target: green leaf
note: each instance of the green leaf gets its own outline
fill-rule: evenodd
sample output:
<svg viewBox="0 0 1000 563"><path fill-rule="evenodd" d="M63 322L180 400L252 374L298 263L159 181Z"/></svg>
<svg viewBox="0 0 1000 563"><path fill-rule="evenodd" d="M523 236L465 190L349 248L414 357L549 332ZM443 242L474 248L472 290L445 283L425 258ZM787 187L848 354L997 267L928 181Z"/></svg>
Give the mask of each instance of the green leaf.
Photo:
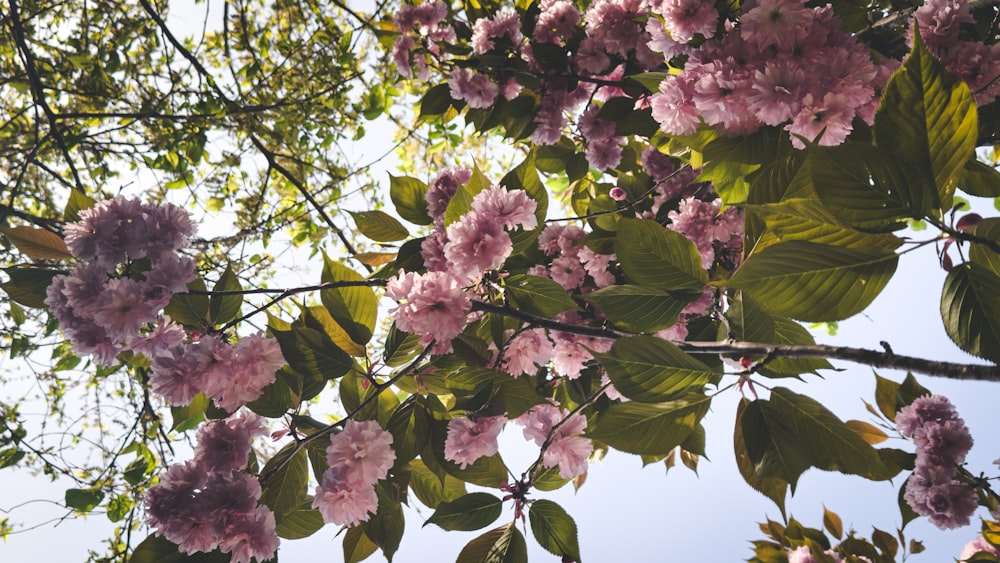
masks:
<svg viewBox="0 0 1000 563"><path fill-rule="evenodd" d="M10 447L0 450L0 469L16 465L19 461L25 457L26 453L15 446Z"/></svg>
<svg viewBox="0 0 1000 563"><path fill-rule="evenodd" d="M748 406L753 405L745 398L738 404L734 437L734 451L739 472L747 484L774 502L780 508L783 518L785 514L785 504L789 483L783 479L771 476L763 476L758 473L756 464L748 451L744 433L744 414ZM753 432L757 432L759 428L760 413L755 411L747 422L747 427ZM756 450L755 455L757 462L761 461L761 450L767 447L759 442L760 435L753 438L759 441L753 445ZM754 408L759 410L759 406Z"/></svg>
<svg viewBox="0 0 1000 563"><path fill-rule="evenodd" d="M190 555L182 554L176 545L159 536L151 535L141 542L133 551L128 561L130 563L229 563L231 559L231 554L224 554L217 550L207 553L197 553Z"/></svg>
<svg viewBox="0 0 1000 563"><path fill-rule="evenodd" d="M505 295L512 306L526 312L548 318L568 310L580 310L580 307L576 304L563 287L552 279L524 274L516 274L507 278L504 284Z"/></svg>
<svg viewBox="0 0 1000 563"><path fill-rule="evenodd" d="M73 258L62 238L53 232L39 228L27 226L20 226L16 227L0 227L0 232L24 254L34 260L64 260Z"/></svg>
<svg viewBox="0 0 1000 563"><path fill-rule="evenodd" d="M609 286L587 294L583 298L596 304L613 323L627 330L637 332L655 332L673 325L678 321L679 315L687 305L701 295L701 291L689 290L662 290L638 285L624 284Z"/></svg>
<svg viewBox="0 0 1000 563"><path fill-rule="evenodd" d="M904 407L910 404L919 397L932 395L930 391L919 384L912 374L908 374L901 384L882 377L875 373L876 381L876 402L883 415L890 421L894 421L896 413Z"/></svg>
<svg viewBox="0 0 1000 563"><path fill-rule="evenodd" d="M788 241L775 244L751 255L726 284L730 287L744 289L773 312L803 321L834 321L849 317L865 309L885 286L895 271L898 256L890 251L877 247L846 248L816 244L804 241Z"/></svg>
<svg viewBox="0 0 1000 563"><path fill-rule="evenodd" d="M323 333L313 329L302 327L296 327L289 331L284 331L273 329L271 331L281 348L283 356L291 368L306 379L328 380L338 378L350 371L354 364L353 360L346 353L341 350Z"/></svg>
<svg viewBox="0 0 1000 563"><path fill-rule="evenodd" d="M406 239L409 235L407 228L395 218L383 211L377 210L358 212L349 211L355 222L357 228L360 233L376 242L392 242Z"/></svg>
<svg viewBox="0 0 1000 563"><path fill-rule="evenodd" d="M617 340L608 354L595 353L595 356L607 372L616 389L625 396L635 401L655 403L671 400L692 387L700 387L710 382L717 382L722 374L685 353L672 343L657 337L647 336L633 336Z"/></svg>
<svg viewBox="0 0 1000 563"><path fill-rule="evenodd" d="M302 309L302 318L306 327L317 330L323 333L339 348L354 357L365 357L367 353L366 347L362 344L355 341L347 332L332 316L327 308L323 306L307 306Z"/></svg>
<svg viewBox="0 0 1000 563"><path fill-rule="evenodd" d="M982 265L986 267L994 273L1000 276L1000 254L994 251L984 244L973 242L970 247L969 256L971 261ZM985 218L967 231L971 235L996 242L1000 245L1000 218Z"/></svg>
<svg viewBox="0 0 1000 563"><path fill-rule="evenodd" d="M205 412L211 401L204 393L200 393L194 397L189 405L183 406L171 407L171 412L172 424L169 431L184 432L196 428L201 422L205 420Z"/></svg>
<svg viewBox="0 0 1000 563"><path fill-rule="evenodd" d="M813 399L780 387L772 390L770 401L754 401L760 404L766 428L774 431L772 455L796 460L795 465L778 469L777 474L761 470L759 458L751 447L749 434L746 439L751 458L758 464L758 472L764 475L775 476L789 481L794 488L802 463L822 469L858 475L875 480L888 480L900 470L885 466L877 451L848 426L825 407ZM744 423L744 433L750 432Z"/></svg>
<svg viewBox="0 0 1000 563"><path fill-rule="evenodd" d="M620 221L615 240L615 252L628 278L635 283L645 286L662 289L700 289L708 280L707 272L702 268L700 256L694 243L689 239L652 221L625 218Z"/></svg>
<svg viewBox="0 0 1000 563"><path fill-rule="evenodd" d="M577 534L577 527L574 521L564 509L554 502L544 499L538 499L531 504L528 514L529 521L532 532L536 540L542 547L554 554L578 563L581 561Z"/></svg>
<svg viewBox="0 0 1000 563"><path fill-rule="evenodd" d="M424 348L420 343L421 335L410 334L397 329L394 322L390 327L387 335L385 339L383 358L385 364L390 367L398 367L407 363L414 359Z"/></svg>
<svg viewBox="0 0 1000 563"><path fill-rule="evenodd" d="M378 314L378 299L371 287L360 286L323 289L320 293L321 301L335 321L345 330L356 343L364 345L371 339ZM321 283L350 282L359 282L363 280L362 276L339 262L330 259L324 254L324 265L321 277Z"/></svg>
<svg viewBox="0 0 1000 563"><path fill-rule="evenodd" d="M587 431L588 437L605 443L619 450L640 455L665 455L685 441L706 413L711 403L711 397L694 394L664 403L648 403L630 402L611 405L597 421L596 427Z"/></svg>
<svg viewBox="0 0 1000 563"><path fill-rule="evenodd" d="M522 535L513 522L487 532L471 541L462 549L455 563L527 563L527 550L525 541Z"/></svg>
<svg viewBox="0 0 1000 563"><path fill-rule="evenodd" d="M724 205L740 203L746 200L749 187L746 176L759 168L762 163L772 161L777 155L775 151L778 144L778 130L774 128L763 128L750 136L725 137L717 138L704 147L702 169L696 181L711 181L714 185L714 189L721 197Z"/></svg>
<svg viewBox="0 0 1000 563"><path fill-rule="evenodd" d="M941 301L941 314L947 334L960 348L976 356L987 359L995 363L1000 363L1000 278L986 267L974 262L967 262L954 268L947 276L944 284Z"/></svg>
<svg viewBox="0 0 1000 563"><path fill-rule="evenodd" d="M729 307L725 314L729 324L730 336L737 340L747 342L772 342L775 335L775 321L770 312L755 299L745 292L737 291L734 295L730 294Z"/></svg>
<svg viewBox="0 0 1000 563"><path fill-rule="evenodd" d="M79 212L90 208L98 202L96 200L75 189L71 189L70 195L63 213L63 219L67 222L75 222L79 220Z"/></svg>
<svg viewBox="0 0 1000 563"><path fill-rule="evenodd" d="M816 197L798 198L787 199L779 203L747 206L753 214L762 218L769 233L780 241L793 240L805 240L813 243L851 248L874 246L894 250L902 244L903 240L889 233L865 233L842 225ZM761 249L765 245L757 244Z"/></svg>
<svg viewBox="0 0 1000 563"><path fill-rule="evenodd" d="M540 231L544 226L544 222L547 216L548 204L548 191L539 176L535 162L536 153L533 149L523 161L500 180L500 185L509 190L523 189L531 199L536 202L535 216L538 224L536 231ZM513 253L520 253L527 249L529 245L534 243L536 236L533 232L516 231L511 236L514 248Z"/></svg>
<svg viewBox="0 0 1000 563"><path fill-rule="evenodd" d="M639 83L648 90L649 93L655 94L659 92L659 86L661 82L667 78L669 74L665 72L647 72L638 74L627 76L628 80L633 80Z"/></svg>
<svg viewBox="0 0 1000 563"><path fill-rule="evenodd" d="M54 277L65 272L44 269L9 267L2 270L10 277L9 281L0 285L12 300L26 307L45 309L46 290Z"/></svg>
<svg viewBox="0 0 1000 563"><path fill-rule="evenodd" d="M804 172L824 205L844 225L867 232L886 232L900 229L905 225L902 221L907 218L921 218L931 211L936 199L933 186L918 175L913 174L908 164L895 159L894 155L871 145L858 143L848 143L834 147L811 146L804 166Z"/></svg>
<svg viewBox="0 0 1000 563"><path fill-rule="evenodd" d="M464 186L460 186L449 202L445 212L445 224L449 225L460 219L464 215L471 210L471 204L475 195L482 191L491 187L491 183L476 165L473 169L470 179Z"/></svg>
<svg viewBox="0 0 1000 563"><path fill-rule="evenodd" d="M301 401L302 378L286 369L280 369L276 374L275 381L265 387L258 399L246 404L247 408L259 415L271 418L280 418L291 411L294 411Z"/></svg>
<svg viewBox="0 0 1000 563"><path fill-rule="evenodd" d="M101 503L104 497L104 492L99 489L93 488L88 489L69 489L65 491L65 503L67 507L81 513L88 513Z"/></svg>
<svg viewBox="0 0 1000 563"><path fill-rule="evenodd" d="M374 554L378 547L365 533L361 526L354 526L345 533L342 544L344 559L344 563L358 563L363 560Z"/></svg>
<svg viewBox="0 0 1000 563"><path fill-rule="evenodd" d="M387 429L394 437L392 447L396 454L395 464L405 463L415 458L426 446L430 437L430 426L426 412L423 408L417 406L416 401L408 399L401 404L393 413L388 422Z"/></svg>
<svg viewBox="0 0 1000 563"><path fill-rule="evenodd" d="M419 119L423 120L428 117L442 115L452 106L452 99L450 95L450 86L446 83L442 83L434 86L428 89L421 100L419 106Z"/></svg>
<svg viewBox="0 0 1000 563"><path fill-rule="evenodd" d="M798 447L797 440L791 425L768 400L755 400L745 406L739 419L747 460L755 478L767 484L768 489L757 489L783 507L785 490L780 487L782 483L789 484L793 493L799 476L810 467L810 461L806 452ZM780 488L780 501L771 495L777 493ZM746 480L753 486L751 478Z"/></svg>
<svg viewBox="0 0 1000 563"><path fill-rule="evenodd" d="M427 204L425 197L429 187L419 179L404 176L400 177L390 175L390 197L399 216L412 223L419 225L430 225L433 221L427 211Z"/></svg>
<svg viewBox="0 0 1000 563"><path fill-rule="evenodd" d="M815 373L821 369L835 369L826 359L814 358L776 358L759 369L759 373L768 377L779 377L809 373ZM814 345L815 341L811 333L804 327L798 323L786 317L778 316L771 316L774 324L774 337L767 342L785 345Z"/></svg>
<svg viewBox="0 0 1000 563"><path fill-rule="evenodd" d="M405 521L400 502L393 499L386 491L383 484L379 483L375 486L378 499L378 511L366 522L362 522L361 526L366 534L382 551L387 560L391 563L393 556L398 549L404 531Z"/></svg>
<svg viewBox="0 0 1000 563"><path fill-rule="evenodd" d="M443 480L433 473L421 459L410 460L411 475L410 480L410 486L418 500L426 506L432 509L436 509L442 503L454 500L466 494L465 483L450 475L445 474Z"/></svg>
<svg viewBox="0 0 1000 563"><path fill-rule="evenodd" d="M308 462L307 453L304 448L294 451L295 444L289 444L270 459L261 470L261 475L269 475L268 479L262 488L260 503L269 507L274 513L276 522L280 523L300 507L307 495L308 478Z"/></svg>
<svg viewBox="0 0 1000 563"><path fill-rule="evenodd" d="M972 196L993 198L1000 197L1000 172L994 167L980 161L974 157L967 161L962 173L958 179L958 187Z"/></svg>
<svg viewBox="0 0 1000 563"><path fill-rule="evenodd" d="M423 525L435 524L445 530L452 531L474 531L485 527L494 522L502 514L502 500L484 491L468 494L453 501L440 503L434 513Z"/></svg>
<svg viewBox="0 0 1000 563"><path fill-rule="evenodd" d="M210 313L213 325L222 325L236 318L239 314L243 299L243 295L219 295L213 294L210 299ZM241 291L242 287L231 266L227 267L214 287L212 292L229 291Z"/></svg>
<svg viewBox="0 0 1000 563"><path fill-rule="evenodd" d="M209 296L202 294L175 294L164 310L164 314L170 317L175 322L201 331L211 327L208 321L210 306ZM199 277L187 285L189 290L206 291L205 281Z"/></svg>
<svg viewBox="0 0 1000 563"><path fill-rule="evenodd" d="M313 500L312 497L306 497L305 501L293 512L276 524L276 532L279 537L287 540L299 539L311 536L325 525L322 515L318 510L311 508Z"/></svg>
<svg viewBox="0 0 1000 563"><path fill-rule="evenodd" d="M978 130L976 105L969 87L946 70L942 64L928 51L918 33L914 33L913 48L903 67L894 74L885 89L880 107L875 119L874 135L878 145L895 155L899 161L915 168L918 174L933 180L937 192L939 208L945 210L951 208L956 183L966 163L973 156Z"/></svg>

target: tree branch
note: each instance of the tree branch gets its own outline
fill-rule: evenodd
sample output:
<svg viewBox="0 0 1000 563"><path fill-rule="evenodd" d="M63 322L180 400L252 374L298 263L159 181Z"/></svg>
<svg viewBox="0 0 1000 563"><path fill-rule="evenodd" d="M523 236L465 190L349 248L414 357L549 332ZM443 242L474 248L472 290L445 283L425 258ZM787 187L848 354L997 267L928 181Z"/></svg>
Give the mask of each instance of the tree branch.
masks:
<svg viewBox="0 0 1000 563"><path fill-rule="evenodd" d="M792 345L730 341L713 342L674 342L683 352L701 354L732 354L765 356L772 359L781 358L820 358L849 361L877 368L898 369L957 380L1000 381L1000 367L993 365L951 363L895 354L887 350L882 351L840 346L818 345ZM633 334L606 327L583 326L546 319L505 306L499 306L475 300L472 309L511 317L530 323L534 326L586 336L616 339Z"/></svg>

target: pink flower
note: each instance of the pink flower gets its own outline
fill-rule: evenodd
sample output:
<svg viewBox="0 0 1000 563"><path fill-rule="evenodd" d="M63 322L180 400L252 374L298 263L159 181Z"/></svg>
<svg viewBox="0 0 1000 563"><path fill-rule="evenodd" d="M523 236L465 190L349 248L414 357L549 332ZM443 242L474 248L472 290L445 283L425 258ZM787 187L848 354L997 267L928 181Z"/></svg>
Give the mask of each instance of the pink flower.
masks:
<svg viewBox="0 0 1000 563"><path fill-rule="evenodd" d="M257 506L254 511L237 513L228 519L225 531L219 542L219 550L231 553L231 563L251 563L251 559L258 561L266 561L273 558L279 544L274 514L267 506Z"/></svg>
<svg viewBox="0 0 1000 563"><path fill-rule="evenodd" d="M449 270L450 264L445 255L444 248L448 241L446 233L443 229L436 228L421 242L421 254L424 263L424 267L430 272L445 272Z"/></svg>
<svg viewBox="0 0 1000 563"><path fill-rule="evenodd" d="M276 340L266 338L260 333L240 338L234 346L219 342L213 349L209 368L204 385L204 392L222 409L233 412L242 406L259 398L263 394L263 389L275 381L276 371L286 364Z"/></svg>
<svg viewBox="0 0 1000 563"><path fill-rule="evenodd" d="M694 93L693 84L682 74L665 78L659 85L659 93L653 95L651 105L653 118L657 121L664 132L673 135L687 135L695 132L701 122L699 111L694 102Z"/></svg>
<svg viewBox="0 0 1000 563"><path fill-rule="evenodd" d="M273 514L269 508L257 504L261 494L260 484L254 477L237 471L206 472L204 467L193 462L171 466L161 478L160 483L149 490L146 496L146 508L151 526L157 527L156 534L178 545L179 551L188 555L200 552L209 552L217 548L232 554L231 562L246 563L252 556L264 561L272 557L278 545Z"/></svg>
<svg viewBox="0 0 1000 563"><path fill-rule="evenodd" d="M581 18L580 13L572 3L565 0L548 0L540 3L541 11L537 17L533 35L534 42L543 43L563 44L564 40L572 36Z"/></svg>
<svg viewBox="0 0 1000 563"><path fill-rule="evenodd" d="M400 303L395 312L395 321L398 329L422 336L421 341L425 346L433 341L446 346L462 332L467 321L466 317L472 308L471 299L451 274L443 272L429 272L424 275L400 271L396 278L390 279L386 289L386 295Z"/></svg>
<svg viewBox="0 0 1000 563"><path fill-rule="evenodd" d="M517 47L523 39L520 29L520 18L517 12L509 7L499 10L492 18L484 18L477 20L473 27L473 33L470 43L473 49L473 53L481 55L493 50L495 46L494 39L505 39L512 46Z"/></svg>
<svg viewBox="0 0 1000 563"><path fill-rule="evenodd" d="M182 406L190 404L194 397L203 390L207 371L208 358L203 345L194 343L172 349L154 359L151 371L150 382L153 392L165 398L169 405Z"/></svg>
<svg viewBox="0 0 1000 563"><path fill-rule="evenodd" d="M581 263L576 257L563 255L553 260L550 269L550 277L561 285L564 289L571 290L580 287L584 280L586 273Z"/></svg>
<svg viewBox="0 0 1000 563"><path fill-rule="evenodd" d="M900 409L895 418L895 422L900 433L905 437L913 438L925 425L960 420L957 412L954 407L944 395L920 396L909 405Z"/></svg>
<svg viewBox="0 0 1000 563"><path fill-rule="evenodd" d="M985 540L983 536L981 534L965 545L958 557L959 560L963 562L967 560L980 551L984 551L993 555L1000 557L1000 550Z"/></svg>
<svg viewBox="0 0 1000 563"><path fill-rule="evenodd" d="M372 514L376 513L378 509L378 498L373 485L366 485L354 483L339 476L336 470L331 469L324 472L322 483L317 488L312 507L320 511L324 522L351 527L369 520Z"/></svg>
<svg viewBox="0 0 1000 563"><path fill-rule="evenodd" d="M527 231L537 228L537 218L535 214L537 203L522 189L508 191L505 187L493 186L475 195L471 204L472 211L480 214L483 220L496 222L504 226L508 230L513 230L520 227Z"/></svg>
<svg viewBox="0 0 1000 563"><path fill-rule="evenodd" d="M126 339L127 347L134 352L143 354L148 360L166 353L172 348L180 346L186 335L183 328L174 322L167 316L161 316L152 332L145 335L133 335Z"/></svg>
<svg viewBox="0 0 1000 563"><path fill-rule="evenodd" d="M954 480L942 480L938 475L929 476L915 472L907 481L904 498L914 511L923 516L928 516L931 523L941 529L951 529L968 525L971 517L978 505L978 498L974 488Z"/></svg>
<svg viewBox="0 0 1000 563"><path fill-rule="evenodd" d="M547 364L552 357L553 345L546 335L544 329L532 329L518 333L504 348L501 366L503 370L514 377L535 374L540 366Z"/></svg>
<svg viewBox="0 0 1000 563"><path fill-rule="evenodd" d="M391 447L393 440L392 434L382 429L376 421L357 422L349 419L341 432L331 436L331 444L326 448L327 459L330 468L337 471L338 478L355 484L371 486L386 477L393 464L396 456Z"/></svg>
<svg viewBox="0 0 1000 563"><path fill-rule="evenodd" d="M813 11L803 6L802 0L760 0L755 7L751 9L740 18L742 37L762 49L774 45L780 48L788 48L798 39L804 36L813 19Z"/></svg>
<svg viewBox="0 0 1000 563"><path fill-rule="evenodd" d="M428 213L440 227L444 228L444 215L448 204L460 186L468 182L471 177L471 170L464 167L450 167L444 169L436 175L428 187L425 197L428 207Z"/></svg>
<svg viewBox="0 0 1000 563"><path fill-rule="evenodd" d="M494 417L454 418L449 421L447 435L444 448L445 459L457 463L463 469L480 458L496 454L498 450L497 439L499 434L507 420L503 415Z"/></svg>
<svg viewBox="0 0 1000 563"><path fill-rule="evenodd" d="M456 99L466 101L471 108L485 108L491 106L499 93L499 86L486 75L467 68L454 69L448 80L451 96Z"/></svg>
<svg viewBox="0 0 1000 563"><path fill-rule="evenodd" d="M654 11L664 17L664 25L673 40L684 43L691 41L698 34L708 38L714 36L719 15L713 4L699 0L662 0Z"/></svg>
<svg viewBox="0 0 1000 563"><path fill-rule="evenodd" d="M194 462L208 472L225 472L242 470L248 463L253 438L264 434L268 431L263 418L249 411L243 411L241 414L224 419L207 422L199 427Z"/></svg>
<svg viewBox="0 0 1000 563"><path fill-rule="evenodd" d="M108 281L105 291L99 296L94 310L94 322L106 330L113 340L122 340L129 336L134 334L144 325L154 319L156 309L153 305L147 302L143 293L143 284L128 278L114 278Z"/></svg>
<svg viewBox="0 0 1000 563"><path fill-rule="evenodd" d="M550 404L542 404L534 407L514 421L524 426L524 438L534 440L536 444L542 446L548 441L548 445L543 453L543 465L548 468L559 466L561 479L570 479L585 472L587 468L587 460L594 449L590 440L579 435L587 428L587 418L580 414L570 415L569 411ZM560 426L553 431L556 425Z"/></svg>
<svg viewBox="0 0 1000 563"><path fill-rule="evenodd" d="M486 270L498 269L513 250L512 242L508 233L503 230L503 224L489 217L473 210L464 215L457 221L449 225L446 230L448 242L445 246L445 255L451 264L451 272L464 279L478 280Z"/></svg>

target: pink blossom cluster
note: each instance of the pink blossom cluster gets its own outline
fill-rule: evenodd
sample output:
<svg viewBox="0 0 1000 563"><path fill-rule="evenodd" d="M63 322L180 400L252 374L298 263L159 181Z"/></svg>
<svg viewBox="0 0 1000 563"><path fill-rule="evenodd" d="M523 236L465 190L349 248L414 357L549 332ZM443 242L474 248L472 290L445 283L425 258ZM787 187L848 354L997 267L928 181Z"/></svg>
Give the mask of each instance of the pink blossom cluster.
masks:
<svg viewBox="0 0 1000 563"><path fill-rule="evenodd" d="M507 421L506 417L502 416L486 417L482 416L455 417L448 422L447 435L444 447L444 458L458 464L462 470L480 458L495 455L498 451L497 437Z"/></svg>
<svg viewBox="0 0 1000 563"><path fill-rule="evenodd" d="M914 472L907 481L904 497L916 513L929 517L932 523L942 529L949 529L967 525L978 504L977 494L972 487L955 479L956 465L964 462L967 452L972 448L973 440L967 428L948 399L938 394L919 398L896 414L896 425L900 434L913 440L916 446L916 462Z"/></svg>
<svg viewBox="0 0 1000 563"><path fill-rule="evenodd" d="M977 105L986 105L995 100L1000 94L1000 44L987 45L980 41L967 41L960 38L962 25L972 25L976 22L970 11L967 0L928 0L914 12L914 26L919 29L920 36L931 53L943 63L948 70L967 83L972 91ZM912 27L908 39L912 45Z"/></svg>
<svg viewBox="0 0 1000 563"><path fill-rule="evenodd" d="M187 405L198 393L205 393L220 408L232 413L241 406L260 397L265 387L275 381L276 371L286 364L277 341L258 334L239 338L235 344L231 344L211 335L203 336L200 340L173 347L155 357L151 369L150 383L154 392L162 396L172 405Z"/></svg>
<svg viewBox="0 0 1000 563"><path fill-rule="evenodd" d="M185 334L180 327L159 314L175 293L186 293L186 285L195 278L193 260L179 257L176 251L188 240L194 230L189 214L173 204L154 206L117 196L80 212L80 219L66 226L66 245L80 261L67 275L56 276L47 289L45 303L78 355L92 355L97 364L107 366L114 365L118 354L128 348L152 358L182 340ZM152 332L145 332L155 322Z"/></svg>
<svg viewBox="0 0 1000 563"><path fill-rule="evenodd" d="M745 4L738 24L724 26L725 32L688 51L683 73L666 77L652 101L653 116L667 134L692 134L703 122L727 134L740 135L751 133L763 125L782 125L791 134L793 144L801 149L805 145L798 137L824 145L839 145L852 130L854 118L860 118L871 125L879 100L876 91L885 85L898 62L889 60L877 66L864 47L852 36L840 30L839 22L829 5L809 9L803 0L763 0ZM678 33L673 38L661 33L651 45L668 56L679 52L674 44L696 33L702 35L714 28L707 11L691 13L675 6L688 3L663 1L654 5L653 12L663 18L665 30ZM649 27L656 31L656 25L651 21Z"/></svg>
<svg viewBox="0 0 1000 563"><path fill-rule="evenodd" d="M160 478L160 482L148 491L145 501L149 524L156 528L156 534L178 545L178 550L187 555L218 549L231 554L231 563L250 563L252 558L262 561L272 558L278 546L274 515L268 507L258 504L262 490L256 478L243 472L248 462L252 439L266 432L264 420L251 412L226 419L208 422L199 429L194 459L185 463L172 465Z"/></svg>
<svg viewBox="0 0 1000 563"><path fill-rule="evenodd" d="M744 230L743 211L735 207L728 207L725 211L720 213L722 201L717 198L709 202L692 197L680 200L677 211L668 212L669 223L668 228L681 234L694 242L700 255L703 268L710 269L715 262L717 250L728 250L737 254L742 246Z"/></svg>
<svg viewBox="0 0 1000 563"><path fill-rule="evenodd" d="M587 418L581 414L572 414L567 410L552 404L543 404L535 406L514 421L523 426L524 438L532 440L539 446L546 446L542 455L543 467L550 468L558 466L560 477L564 479L571 479L587 472L587 460L594 450L590 440L580 435L586 430Z"/></svg>
<svg viewBox="0 0 1000 563"><path fill-rule="evenodd" d="M378 498L375 488L376 483L386 477L394 462L396 456L391 447L393 440L392 434L382 429L376 421L359 422L349 419L341 432L331 436L331 442L326 451L329 468L322 474L322 481L318 487L312 506L321 513L325 522L351 527L368 520L378 509Z"/></svg>
<svg viewBox="0 0 1000 563"><path fill-rule="evenodd" d="M813 556L812 552L808 546L801 546L793 550L789 549L787 555L788 563L819 563L820 560ZM841 563L844 561L835 550L829 549L822 553L829 558L822 560L834 563ZM868 560L865 556L859 559Z"/></svg>
<svg viewBox="0 0 1000 563"><path fill-rule="evenodd" d="M990 544L981 534L964 546L958 557L960 562L964 562L970 559L974 555L979 552L985 552L1000 558L1000 549Z"/></svg>
<svg viewBox="0 0 1000 563"><path fill-rule="evenodd" d="M400 271L397 277L390 279L386 287L386 295L398 302L398 307L389 312L394 315L396 325L400 330L421 336L421 342L425 347L435 341L434 353L445 353L451 349L451 341L461 333L468 321L468 315L471 311L472 305L470 296L463 288L457 278L448 272L428 272L424 274Z"/></svg>
<svg viewBox="0 0 1000 563"><path fill-rule="evenodd" d="M598 117L601 107L595 104L591 104L582 115L578 124L581 136L584 140L586 157L591 166L599 170L604 170L615 167L621 162L624 137L615 135L616 123Z"/></svg>
<svg viewBox="0 0 1000 563"><path fill-rule="evenodd" d="M603 101L614 95L623 95L620 89L610 86L595 87L596 83L622 79L625 67L650 70L663 65L663 58L647 46L652 38L642 25L649 12L644 0L601 0L592 2L583 14L569 0L541 0L533 23L522 21L523 15L508 7L471 23L472 32L471 43L474 65L456 64L447 72L451 98L463 101L472 108L487 108L501 96L509 101L521 94L523 87L516 77L527 72L540 79L530 92L539 102L530 136L533 143L545 145L558 142L568 125L567 114L588 100ZM441 47L447 41L436 39L431 27L410 33L410 13L416 9L431 9L425 4L418 7L406 6L397 17L397 25L404 34L397 40L393 54L401 74L426 79L429 75L426 64L428 54L441 61L449 60ZM616 163L620 142L613 134L614 124L597 124L591 121L580 128L588 147L588 160L597 168L604 169ZM553 45L566 56L572 71L585 80L575 80L565 76L566 68L553 68L548 55L536 56L536 51L550 53ZM418 41L426 36L441 43L435 45L422 41L427 54L416 54ZM532 30L530 38L522 34L530 25Z"/></svg>
<svg viewBox="0 0 1000 563"><path fill-rule="evenodd" d="M550 224L539 234L538 247L547 256L552 258L550 266L537 265L528 270L530 274L551 278L569 291L582 290L589 286L590 290L607 287L615 283L616 279L609 266L616 260L615 254L599 254L580 242L586 234L580 227L573 225Z"/></svg>
<svg viewBox="0 0 1000 563"><path fill-rule="evenodd" d="M499 268L514 249L509 233L517 229L532 230L538 226L535 211L538 204L523 190L509 190L500 186L493 186L476 194L471 203L471 209L454 222L445 227L444 216L448 203L457 190L457 186L469 179L468 169L445 169L430 185L426 196L429 213L434 220L434 231L422 242L421 251L428 272L448 272L464 283L478 281L485 271Z"/></svg>
<svg viewBox="0 0 1000 563"><path fill-rule="evenodd" d="M407 77L415 76L426 80L429 76L428 60L430 55L436 58L446 58L446 53L441 49L440 44L452 44L456 38L455 30L447 24L448 6L440 0L433 0L417 5L403 5L393 20L399 34L391 52L400 74Z"/></svg>

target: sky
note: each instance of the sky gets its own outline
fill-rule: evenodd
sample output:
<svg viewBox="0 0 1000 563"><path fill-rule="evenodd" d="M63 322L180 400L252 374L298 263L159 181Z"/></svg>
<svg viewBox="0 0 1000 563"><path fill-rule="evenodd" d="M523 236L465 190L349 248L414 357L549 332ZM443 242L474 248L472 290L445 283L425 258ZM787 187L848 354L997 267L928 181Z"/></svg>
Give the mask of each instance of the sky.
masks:
<svg viewBox="0 0 1000 563"><path fill-rule="evenodd" d="M575 494L571 485L555 492L532 495L556 501L576 520L583 561L743 561L752 555L749 542L763 537L756 524L766 518L781 519L775 504L749 488L738 474L732 452L732 433L739 392L733 389L719 396L704 422L707 432L707 458L700 462L697 475L680 465L667 472L660 463L642 467L638 457L612 450L601 462L591 464L585 485ZM819 343L878 348L880 340L888 342L896 353L961 362L976 361L956 348L944 333L939 314L940 291L945 274L938 265L932 246L904 256L894 279L866 312L841 323L838 335L815 334ZM113 525L101 514L51 523L66 512L59 505L68 483L4 469L0 491L0 517L16 506L13 520L42 526L13 534L0 547L0 561L29 561L43 555L46 561L83 561L88 549L100 550L100 542L110 534ZM801 478L795 495L788 500L789 514L810 527L821 527L824 506L841 515L846 529L853 528L862 536L870 536L872 526L894 533L901 522L896 505L897 490L906 473L889 482L872 483L859 478L810 469ZM976 443L968 459L969 470L997 477L999 472L991 462L1000 456L1000 438L995 436L997 383L959 382L918 375L923 386L949 397L969 426ZM872 421L862 401L874 402L875 379L871 367L834 362L845 370L807 377L803 383L776 381L820 400L842 418ZM414 500L407 514L407 530L395 562L453 561L464 544L482 532L445 532L433 525L420 528L431 512ZM961 530L941 532L921 518L907 525L905 536L923 541L928 550L908 561L934 563L953 560L963 545L978 533L978 522ZM307 540L283 541L278 555L280 561L342 562L340 539L335 526L327 526ZM501 437L501 453L511 469L525 468L537 457L537 448L514 429ZM526 530L531 562L559 561L538 546ZM370 158L379 155L389 141L386 136L378 143L366 138ZM174 12L173 26L200 21L200 15L187 20L182 10ZM878 374L899 381L905 374L880 369ZM494 527L509 522L513 515L509 505ZM912 446L896 439L886 445L912 451ZM911 234L916 238L932 236L927 232ZM370 561L385 560L377 553Z"/></svg>

